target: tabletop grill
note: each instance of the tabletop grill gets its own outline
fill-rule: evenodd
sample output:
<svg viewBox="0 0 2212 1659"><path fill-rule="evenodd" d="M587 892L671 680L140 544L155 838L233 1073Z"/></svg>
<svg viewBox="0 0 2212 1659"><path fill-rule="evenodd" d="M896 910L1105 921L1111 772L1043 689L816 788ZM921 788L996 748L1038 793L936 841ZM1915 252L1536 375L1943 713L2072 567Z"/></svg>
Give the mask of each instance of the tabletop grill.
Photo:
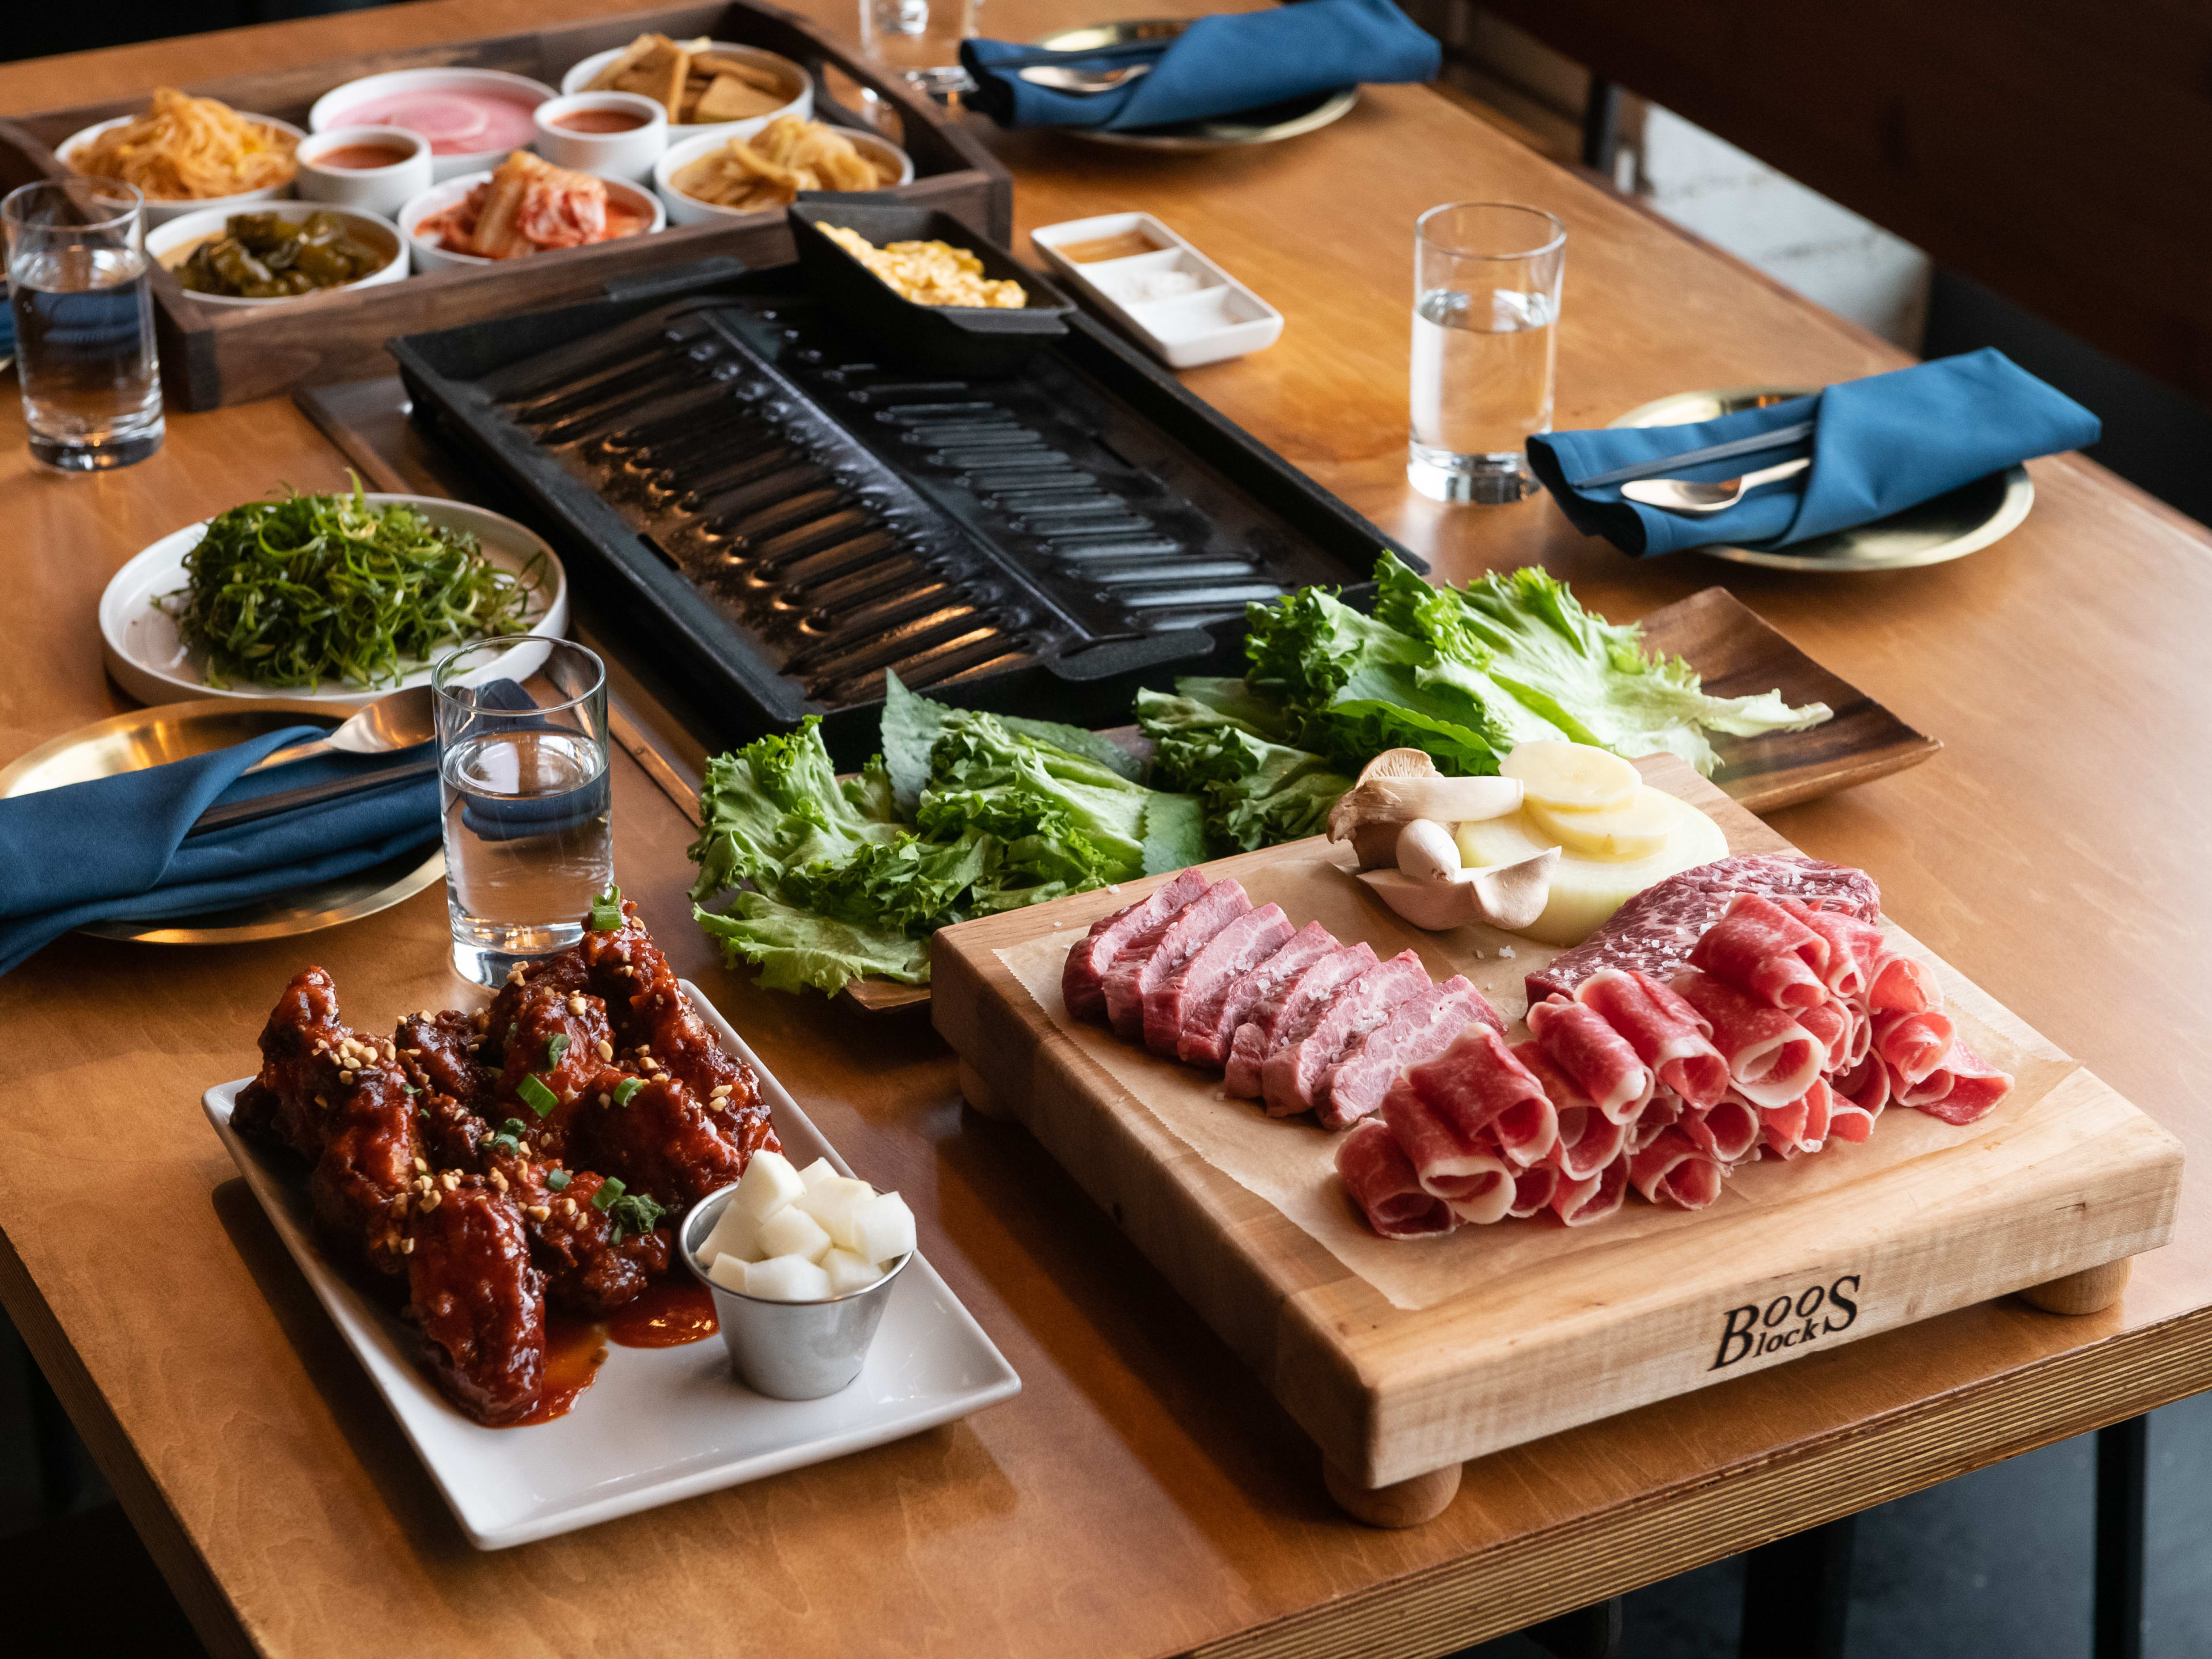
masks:
<svg viewBox="0 0 2212 1659"><path fill-rule="evenodd" d="M848 763L872 750L885 673L957 701L1099 723L1124 720L1135 683L1233 668L1246 605L1309 582L1360 583L1382 537L1087 321L1010 375L977 381L917 375L838 325L809 299L765 281L787 270L623 316L608 305L394 342L422 424L515 484L565 556L598 565L660 636L737 739L823 713L834 752Z"/></svg>

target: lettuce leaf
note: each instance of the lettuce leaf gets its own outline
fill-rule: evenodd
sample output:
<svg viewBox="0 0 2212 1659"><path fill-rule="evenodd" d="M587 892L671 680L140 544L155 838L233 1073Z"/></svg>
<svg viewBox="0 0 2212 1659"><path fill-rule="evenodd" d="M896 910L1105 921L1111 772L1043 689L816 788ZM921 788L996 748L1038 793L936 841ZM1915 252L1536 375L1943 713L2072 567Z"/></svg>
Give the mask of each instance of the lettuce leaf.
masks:
<svg viewBox="0 0 2212 1659"><path fill-rule="evenodd" d="M732 966L740 958L761 966L760 983L768 988L794 992L811 988L833 995L852 980L866 976L883 977L914 986L928 982L927 941L910 939L900 933L834 921L749 890L734 894L726 912L720 914L695 906L694 918Z"/></svg>

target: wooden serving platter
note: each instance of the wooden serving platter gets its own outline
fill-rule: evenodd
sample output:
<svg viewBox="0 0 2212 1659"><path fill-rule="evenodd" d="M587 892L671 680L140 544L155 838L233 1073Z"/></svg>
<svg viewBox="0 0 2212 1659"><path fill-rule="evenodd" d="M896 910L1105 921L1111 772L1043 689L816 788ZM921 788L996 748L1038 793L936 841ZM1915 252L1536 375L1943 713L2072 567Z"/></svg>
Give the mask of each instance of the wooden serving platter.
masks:
<svg viewBox="0 0 2212 1659"><path fill-rule="evenodd" d="M1057 996L1057 961L1093 920L1150 890L1148 882L959 925L935 936L933 1022L958 1054L963 1092L978 1110L1024 1123L1265 1382L1322 1449L1332 1492L1361 1518L1404 1525L1442 1509L1466 1460L2009 1292L2067 1281L2038 1304L2081 1313L2116 1296L2124 1274L2101 1270L2168 1239L2178 1201L2182 1150L2157 1124L1890 923L1902 947L1935 963L1966 1040L2017 1078L2014 1093L1983 1122L1958 1130L1901 1108L1884 1115L1869 1142L1741 1171L1713 1208L1690 1214L1637 1201L1605 1224L1571 1231L1546 1218L1396 1243L1368 1234L1326 1172L1329 1139L1310 1123L1266 1121L1250 1103L1224 1100L1214 1076L1157 1060L1066 1014ZM1414 933L1346 875L1350 855L1316 839L1219 861L1207 870L1387 954L1413 945L1436 977L1463 971L1510 1017L1525 1008L1520 978L1551 952L1500 933ZM1781 837L1671 757L1643 763L1646 776L1714 816L1737 852L1792 851Z"/></svg>
<svg viewBox="0 0 2212 1659"><path fill-rule="evenodd" d="M165 398L172 409L202 410L270 396L294 387L389 373L386 339L497 316L617 298L647 298L664 286L696 281L713 261L731 271L787 263L796 254L781 209L477 268L410 276L398 283L255 307L204 307L158 266L151 276ZM678 38L707 37L767 48L798 63L816 80L816 119L860 124L832 98L827 69L873 94L902 123L896 137L914 158L916 179L884 193L884 199L945 208L1001 242L1012 234L1012 177L981 143L955 125L942 125L900 76L882 76L813 22L759 0L727 0L637 11L535 31L337 58L295 68L249 71L182 88L305 128L310 106L325 91L368 75L414 67L472 67L514 72L556 88L564 72L584 58L653 30ZM143 111L150 87L134 97L50 110L0 122L0 192L40 179L69 177L53 149L94 122Z"/></svg>

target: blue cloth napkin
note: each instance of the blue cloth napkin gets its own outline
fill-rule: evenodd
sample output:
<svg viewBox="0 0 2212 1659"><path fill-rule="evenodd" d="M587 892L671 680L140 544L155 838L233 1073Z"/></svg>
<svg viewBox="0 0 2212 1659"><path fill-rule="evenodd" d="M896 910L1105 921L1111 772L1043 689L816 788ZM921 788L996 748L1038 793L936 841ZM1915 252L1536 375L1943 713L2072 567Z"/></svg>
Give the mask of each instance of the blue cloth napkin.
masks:
<svg viewBox="0 0 2212 1659"><path fill-rule="evenodd" d="M214 910L366 868L413 848L428 848L441 834L438 781L433 775L185 840L185 832L207 807L430 756L434 744L376 757L325 755L239 780L240 772L276 749L319 734L324 727L302 725L208 754L133 772L0 800L0 975L10 970L46 943L76 927L111 917L165 917Z"/></svg>
<svg viewBox="0 0 2212 1659"><path fill-rule="evenodd" d="M1003 126L1066 126L1122 131L1160 126L1241 112L1308 94L1365 82L1427 82L1436 77L1440 64L1440 46L1389 0L1306 0L1273 9L1206 16L1176 37L1086 52L1061 52L987 39L963 42L961 60L979 87L972 101ZM1107 67L1151 61L1151 72L1110 92L1085 95L1058 92L1022 81L1015 71L1028 64Z"/></svg>
<svg viewBox="0 0 2212 1659"><path fill-rule="evenodd" d="M1776 548L1884 518L2027 459L2088 446L2101 435L2098 417L1994 349L1987 349L1828 387L1813 396L1695 424L1567 432L1529 438L1526 447L1532 469L1579 531L1605 538L1630 555L1644 556L1711 544ZM1818 422L1810 441L1686 468L1667 476L1697 481L1730 478L1809 453L1814 465L1798 477L1759 489L1725 512L1699 516L1676 514L1624 501L1618 485L1577 489L1573 480L1791 425L1811 417Z"/></svg>

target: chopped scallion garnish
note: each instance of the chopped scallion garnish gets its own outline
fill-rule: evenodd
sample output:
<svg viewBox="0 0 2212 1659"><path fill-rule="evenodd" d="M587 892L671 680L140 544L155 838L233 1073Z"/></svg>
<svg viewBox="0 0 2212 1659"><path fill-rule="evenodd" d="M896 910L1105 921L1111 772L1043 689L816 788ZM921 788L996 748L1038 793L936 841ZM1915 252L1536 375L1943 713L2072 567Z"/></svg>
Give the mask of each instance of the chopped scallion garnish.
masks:
<svg viewBox="0 0 2212 1659"><path fill-rule="evenodd" d="M611 884L608 889L592 901L589 915L591 928L594 931L616 931L620 929L623 922L621 890L618 886Z"/></svg>
<svg viewBox="0 0 2212 1659"><path fill-rule="evenodd" d="M542 1119L549 1115L558 1105L558 1099L551 1089L536 1076L526 1074L516 1088L517 1097Z"/></svg>

